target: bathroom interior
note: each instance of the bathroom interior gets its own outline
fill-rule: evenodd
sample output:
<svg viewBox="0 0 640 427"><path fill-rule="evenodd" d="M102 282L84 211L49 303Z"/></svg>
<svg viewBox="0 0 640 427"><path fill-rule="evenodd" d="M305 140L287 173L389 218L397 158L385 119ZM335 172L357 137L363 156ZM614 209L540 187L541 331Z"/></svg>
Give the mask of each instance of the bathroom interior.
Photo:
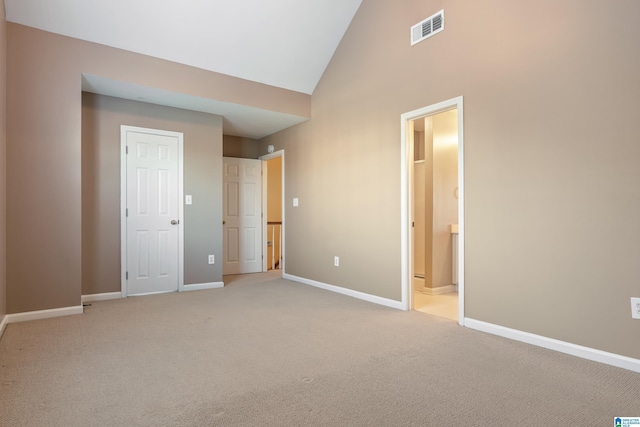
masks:
<svg viewBox="0 0 640 427"><path fill-rule="evenodd" d="M458 218L458 113L456 108L412 121L414 154L413 177L413 309L422 312L457 321L458 317L457 260Z"/></svg>

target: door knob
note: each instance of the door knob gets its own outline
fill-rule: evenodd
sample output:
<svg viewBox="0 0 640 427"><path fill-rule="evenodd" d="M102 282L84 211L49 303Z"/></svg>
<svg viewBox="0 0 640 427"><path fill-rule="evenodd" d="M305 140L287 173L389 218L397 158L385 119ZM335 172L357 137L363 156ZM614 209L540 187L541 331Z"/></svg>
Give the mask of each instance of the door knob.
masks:
<svg viewBox="0 0 640 427"><path fill-rule="evenodd" d="M178 224L178 221L174 220L171 220L171 225L175 225Z"/></svg>

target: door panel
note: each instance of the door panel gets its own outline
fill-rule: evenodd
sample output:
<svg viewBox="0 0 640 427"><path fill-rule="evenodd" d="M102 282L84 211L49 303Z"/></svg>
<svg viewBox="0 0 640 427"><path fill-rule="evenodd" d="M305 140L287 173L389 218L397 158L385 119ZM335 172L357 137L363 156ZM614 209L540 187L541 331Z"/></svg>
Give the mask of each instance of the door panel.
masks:
<svg viewBox="0 0 640 427"><path fill-rule="evenodd" d="M261 168L263 163L259 160L224 157L224 183L223 210L224 214L223 251L224 262L223 267L223 274L240 274L258 272L262 272L262 214L261 210L262 202L261 184L262 176Z"/></svg>
<svg viewBox="0 0 640 427"><path fill-rule="evenodd" d="M127 295L178 291L179 240L177 220L179 219L178 162L178 137L141 131L137 132L129 130L126 137L128 152L126 160L127 178L127 202L128 214L126 219L127 253Z"/></svg>

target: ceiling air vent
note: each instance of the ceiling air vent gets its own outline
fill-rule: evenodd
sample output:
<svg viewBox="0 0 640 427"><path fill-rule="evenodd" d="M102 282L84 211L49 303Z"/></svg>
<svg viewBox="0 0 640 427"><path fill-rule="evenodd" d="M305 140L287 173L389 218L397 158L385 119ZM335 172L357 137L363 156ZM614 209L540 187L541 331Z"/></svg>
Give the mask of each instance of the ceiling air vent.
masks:
<svg viewBox="0 0 640 427"><path fill-rule="evenodd" d="M426 39L440 32L444 29L444 10L442 10L415 25L411 27L411 46Z"/></svg>

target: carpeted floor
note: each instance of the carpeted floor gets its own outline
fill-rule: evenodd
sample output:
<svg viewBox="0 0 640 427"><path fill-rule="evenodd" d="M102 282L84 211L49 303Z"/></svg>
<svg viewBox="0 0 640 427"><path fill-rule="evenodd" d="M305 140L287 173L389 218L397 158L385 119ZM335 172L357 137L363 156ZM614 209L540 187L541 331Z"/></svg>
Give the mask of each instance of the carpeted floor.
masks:
<svg viewBox="0 0 640 427"><path fill-rule="evenodd" d="M615 416L640 416L640 374L462 328L452 321L421 313L394 310L285 280L270 273L229 278L224 289L139 297L94 303L81 315L8 325L0 344L0 426L488 426L611 426Z"/></svg>

